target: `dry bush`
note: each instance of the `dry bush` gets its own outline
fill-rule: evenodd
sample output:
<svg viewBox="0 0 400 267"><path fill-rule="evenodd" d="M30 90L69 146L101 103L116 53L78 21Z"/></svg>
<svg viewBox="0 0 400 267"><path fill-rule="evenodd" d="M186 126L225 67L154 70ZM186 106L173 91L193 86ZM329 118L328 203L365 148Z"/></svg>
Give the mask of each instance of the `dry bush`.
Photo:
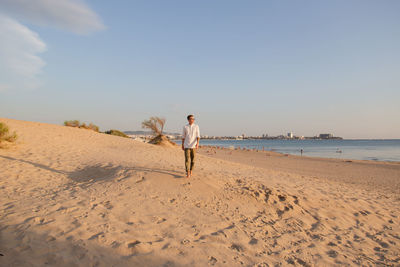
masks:
<svg viewBox="0 0 400 267"><path fill-rule="evenodd" d="M11 143L16 141L17 140L17 136L16 132L10 133L9 128L5 123L0 122L0 143L5 142L9 142Z"/></svg>
<svg viewBox="0 0 400 267"><path fill-rule="evenodd" d="M128 138L131 138L124 133L118 130L112 129L108 131L105 131L104 133L117 136Z"/></svg>
<svg viewBox="0 0 400 267"><path fill-rule="evenodd" d="M94 131L99 132L99 127L96 125L92 123L91 122L88 126L88 129L90 129Z"/></svg>
<svg viewBox="0 0 400 267"><path fill-rule="evenodd" d="M68 120L70 121L65 121L64 124L66 126L72 127L76 127L85 129L89 129L94 131L99 132L99 127L96 125L92 123L91 123L88 125L85 124L87 123L80 123L80 121L78 120Z"/></svg>
<svg viewBox="0 0 400 267"><path fill-rule="evenodd" d="M148 120L146 120L142 122L142 128L149 129L150 129L153 135L157 136L162 135L164 126L166 121L166 119L164 118L156 117L152 117Z"/></svg>
<svg viewBox="0 0 400 267"><path fill-rule="evenodd" d="M80 124L79 120L68 120L70 121L65 121L64 124L65 126L74 127L79 127L80 125Z"/></svg>
<svg viewBox="0 0 400 267"><path fill-rule="evenodd" d="M158 135L149 141L150 144L161 145L161 146L172 147L177 146L177 144L171 141L167 136L163 135Z"/></svg>
<svg viewBox="0 0 400 267"><path fill-rule="evenodd" d="M149 129L150 129L152 133L154 136L149 142L149 143L159 145L167 146L172 147L176 145L174 142L170 141L168 137L164 135L163 134L163 130L166 122L166 118L154 117L150 117L150 119L142 122L142 128Z"/></svg>

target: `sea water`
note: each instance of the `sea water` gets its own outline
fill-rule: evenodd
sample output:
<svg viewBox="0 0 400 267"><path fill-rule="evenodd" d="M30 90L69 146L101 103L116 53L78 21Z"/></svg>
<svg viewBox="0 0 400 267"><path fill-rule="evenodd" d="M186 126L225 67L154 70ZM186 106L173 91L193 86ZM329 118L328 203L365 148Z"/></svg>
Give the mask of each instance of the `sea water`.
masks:
<svg viewBox="0 0 400 267"><path fill-rule="evenodd" d="M319 140L310 139L304 140L281 140L255 139L233 140L202 139L200 143L202 145L206 145L237 148L238 147L243 148L274 151L287 154L301 155L301 149L303 149L303 156L348 159L364 160L387 161L400 161L400 139L372 140L368 140L364 139L360 140L335 140L337 139Z"/></svg>

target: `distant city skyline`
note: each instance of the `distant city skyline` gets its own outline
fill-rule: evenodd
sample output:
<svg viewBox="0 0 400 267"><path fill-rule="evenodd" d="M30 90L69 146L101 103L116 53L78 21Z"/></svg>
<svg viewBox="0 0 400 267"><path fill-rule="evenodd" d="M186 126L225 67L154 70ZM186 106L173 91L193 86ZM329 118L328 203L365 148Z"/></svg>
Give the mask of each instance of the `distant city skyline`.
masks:
<svg viewBox="0 0 400 267"><path fill-rule="evenodd" d="M291 131L295 135L312 136L322 133L329 133L346 138L400 138L400 52L400 1L311 1L301 2L224 0L220 1L102 1L62 0L56 1L0 0L0 117L59 124L74 119L97 124L102 129L141 130L141 122L151 116L161 116L167 119L165 130L169 132L180 132L188 114L194 114L202 134L219 136L258 135L285 135Z"/></svg>

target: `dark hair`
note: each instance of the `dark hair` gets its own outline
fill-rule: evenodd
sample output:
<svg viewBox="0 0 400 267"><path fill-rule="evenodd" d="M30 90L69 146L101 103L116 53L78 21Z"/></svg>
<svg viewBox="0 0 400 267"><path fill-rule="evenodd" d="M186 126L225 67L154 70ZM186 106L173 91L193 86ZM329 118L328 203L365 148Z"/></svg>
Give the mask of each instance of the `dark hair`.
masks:
<svg viewBox="0 0 400 267"><path fill-rule="evenodd" d="M188 115L187 118L188 121L191 117L194 117L194 115Z"/></svg>

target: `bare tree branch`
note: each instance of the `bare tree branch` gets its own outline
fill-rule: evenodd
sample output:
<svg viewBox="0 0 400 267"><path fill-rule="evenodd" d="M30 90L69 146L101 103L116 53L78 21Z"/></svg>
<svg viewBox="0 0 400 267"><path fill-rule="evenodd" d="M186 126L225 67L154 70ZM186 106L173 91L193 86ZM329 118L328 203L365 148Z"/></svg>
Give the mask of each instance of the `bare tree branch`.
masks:
<svg viewBox="0 0 400 267"><path fill-rule="evenodd" d="M165 118L155 117L150 117L150 119L148 120L144 120L142 123L142 128L150 129L155 136L162 135L164 126L166 121L166 119Z"/></svg>

